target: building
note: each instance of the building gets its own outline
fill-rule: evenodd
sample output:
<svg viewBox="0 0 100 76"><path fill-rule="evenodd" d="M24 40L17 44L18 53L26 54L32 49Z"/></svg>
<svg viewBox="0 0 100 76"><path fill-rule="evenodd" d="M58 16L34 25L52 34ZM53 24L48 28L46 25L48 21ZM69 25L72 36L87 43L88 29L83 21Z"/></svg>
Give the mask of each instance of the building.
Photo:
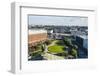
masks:
<svg viewBox="0 0 100 76"><path fill-rule="evenodd" d="M53 30L51 29L47 29L48 38L51 39L53 39L53 35L51 34L53 34Z"/></svg>
<svg viewBox="0 0 100 76"><path fill-rule="evenodd" d="M47 34L47 30L43 29L31 29L29 30L28 41L29 47L34 46L39 43L44 41L48 39Z"/></svg>
<svg viewBox="0 0 100 76"><path fill-rule="evenodd" d="M85 35L77 35L76 38L76 42L82 47L86 49L88 49L88 37Z"/></svg>

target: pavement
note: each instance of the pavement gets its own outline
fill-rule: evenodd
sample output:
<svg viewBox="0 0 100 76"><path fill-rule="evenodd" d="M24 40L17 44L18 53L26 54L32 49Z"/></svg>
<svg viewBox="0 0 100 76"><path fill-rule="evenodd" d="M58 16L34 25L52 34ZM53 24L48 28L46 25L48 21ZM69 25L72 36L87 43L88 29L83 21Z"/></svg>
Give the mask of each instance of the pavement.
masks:
<svg viewBox="0 0 100 76"><path fill-rule="evenodd" d="M44 59L51 60L61 60L65 58L58 56L52 54L46 53L44 54L43 55Z"/></svg>

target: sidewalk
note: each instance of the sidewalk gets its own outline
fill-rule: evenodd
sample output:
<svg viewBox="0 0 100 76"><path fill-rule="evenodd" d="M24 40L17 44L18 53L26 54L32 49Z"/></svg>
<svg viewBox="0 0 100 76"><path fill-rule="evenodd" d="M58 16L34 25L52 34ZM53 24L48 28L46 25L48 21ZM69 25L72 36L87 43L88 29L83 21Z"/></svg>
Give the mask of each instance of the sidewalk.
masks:
<svg viewBox="0 0 100 76"><path fill-rule="evenodd" d="M58 56L52 54L46 53L42 56L46 59L49 60L61 60L65 58Z"/></svg>

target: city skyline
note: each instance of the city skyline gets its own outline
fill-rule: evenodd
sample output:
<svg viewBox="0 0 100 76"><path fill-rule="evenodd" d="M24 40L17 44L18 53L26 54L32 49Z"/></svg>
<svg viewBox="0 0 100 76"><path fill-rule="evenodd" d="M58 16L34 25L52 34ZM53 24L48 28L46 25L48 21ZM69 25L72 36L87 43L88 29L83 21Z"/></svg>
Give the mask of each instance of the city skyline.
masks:
<svg viewBox="0 0 100 76"><path fill-rule="evenodd" d="M40 16L36 15L38 16L33 15L29 15L31 16L28 16L29 22L28 21L29 26L32 25L59 25L57 26L62 25L67 25L72 26L70 25L74 26L72 25L77 26L88 26L88 18L86 17L72 16L41 16L43 15Z"/></svg>

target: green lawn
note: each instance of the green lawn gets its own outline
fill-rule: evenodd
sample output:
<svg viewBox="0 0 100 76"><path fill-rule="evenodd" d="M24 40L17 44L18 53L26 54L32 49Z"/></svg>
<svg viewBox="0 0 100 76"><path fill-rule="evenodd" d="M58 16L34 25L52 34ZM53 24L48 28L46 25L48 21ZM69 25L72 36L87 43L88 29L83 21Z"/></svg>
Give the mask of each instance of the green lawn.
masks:
<svg viewBox="0 0 100 76"><path fill-rule="evenodd" d="M48 49L49 52L54 53L60 53L64 52L64 48L65 50L64 46L58 45L52 45L54 46L49 46Z"/></svg>

